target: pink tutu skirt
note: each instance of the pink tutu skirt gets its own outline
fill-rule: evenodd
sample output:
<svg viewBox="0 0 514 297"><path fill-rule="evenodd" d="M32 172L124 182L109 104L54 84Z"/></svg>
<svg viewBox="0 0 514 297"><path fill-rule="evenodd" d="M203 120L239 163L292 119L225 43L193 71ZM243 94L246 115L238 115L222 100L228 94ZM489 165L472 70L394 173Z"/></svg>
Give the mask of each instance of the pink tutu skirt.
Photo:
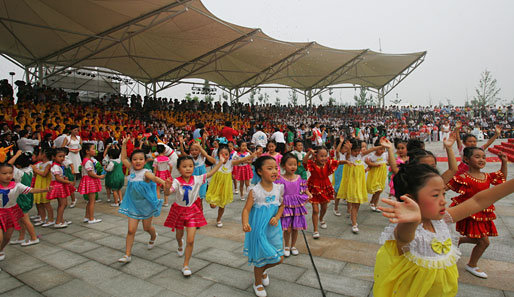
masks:
<svg viewBox="0 0 514 297"><path fill-rule="evenodd" d="M189 207L178 206L180 205L174 203L171 208L166 220L164 226L172 229L173 232L176 229L184 229L184 227L201 227L207 225L203 212L198 206L196 202Z"/></svg>
<svg viewBox="0 0 514 297"><path fill-rule="evenodd" d="M169 170L166 170L162 171L156 171L155 176L161 178L161 179L167 181L165 180L171 179L171 174ZM162 185L157 183L157 187L162 187Z"/></svg>
<svg viewBox="0 0 514 297"><path fill-rule="evenodd" d="M234 169L234 179L240 181L251 180L253 177L253 171L251 167L252 166L248 164L244 166L235 166Z"/></svg>
<svg viewBox="0 0 514 297"><path fill-rule="evenodd" d="M51 199L60 198L66 198L70 196L75 190L74 186L71 184L67 184L61 183L57 181L52 181L50 184L51 189L48 193L46 199L51 200Z"/></svg>
<svg viewBox="0 0 514 297"><path fill-rule="evenodd" d="M21 228L19 224L19 220L24 216L22 209L17 205L14 206L9 208L0 208L0 228L4 231L2 232L7 232L8 229L13 228L17 230Z"/></svg>
<svg viewBox="0 0 514 297"><path fill-rule="evenodd" d="M79 193L83 195L85 194L94 193L100 192L102 188L100 179L90 177L90 176L86 175L81 178L78 190Z"/></svg>

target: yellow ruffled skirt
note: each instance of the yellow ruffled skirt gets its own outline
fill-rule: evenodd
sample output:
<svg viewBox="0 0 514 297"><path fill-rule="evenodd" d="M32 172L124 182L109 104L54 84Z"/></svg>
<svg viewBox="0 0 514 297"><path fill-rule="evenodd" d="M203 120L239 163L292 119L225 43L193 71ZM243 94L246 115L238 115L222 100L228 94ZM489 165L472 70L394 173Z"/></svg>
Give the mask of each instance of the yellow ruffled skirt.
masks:
<svg viewBox="0 0 514 297"><path fill-rule="evenodd" d="M364 166L360 165L357 166L345 165L343 169L343 176L341 180L341 184L338 192L336 197L340 199L344 199L348 202L355 203L360 203L360 204L368 202L368 198L366 186L366 182L365 171Z"/></svg>
<svg viewBox="0 0 514 297"><path fill-rule="evenodd" d="M366 184L367 191L369 194L373 194L377 192L380 192L384 190L387 177L388 173L387 170L387 166L385 163L378 167L371 167L370 171L368 173Z"/></svg>
<svg viewBox="0 0 514 297"><path fill-rule="evenodd" d="M456 263L449 267L439 268L428 268L416 264L409 258L410 252L400 255L397 248L396 241L390 240L384 243L377 253L374 274L374 283L373 293L374 297L388 297L392 296L411 297L445 297L456 296L458 289L458 271Z"/></svg>
<svg viewBox="0 0 514 297"><path fill-rule="evenodd" d="M35 174L34 188L44 189L48 188L51 182L51 174L50 171L46 177L45 177ZM50 201L46 199L47 193L48 192L43 192L45 193L37 193L33 194L35 204L39 204L44 203L49 203Z"/></svg>
<svg viewBox="0 0 514 297"><path fill-rule="evenodd" d="M230 204L233 200L233 192L232 188L233 186L232 177L232 173L225 173L217 171L213 176L209 184L206 194L206 202L217 206L223 208L228 204Z"/></svg>

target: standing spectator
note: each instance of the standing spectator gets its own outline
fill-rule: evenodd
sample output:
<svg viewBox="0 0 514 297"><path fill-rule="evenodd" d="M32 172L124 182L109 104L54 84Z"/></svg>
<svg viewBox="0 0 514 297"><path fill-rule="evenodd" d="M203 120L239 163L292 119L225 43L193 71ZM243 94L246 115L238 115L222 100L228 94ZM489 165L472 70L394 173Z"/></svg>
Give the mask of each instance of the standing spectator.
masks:
<svg viewBox="0 0 514 297"><path fill-rule="evenodd" d="M285 140L284 135L277 126L274 129L275 132L271 135L270 140L274 140L277 144L277 152L278 152L283 155L284 153L286 143Z"/></svg>
<svg viewBox="0 0 514 297"><path fill-rule="evenodd" d="M38 139L36 140L27 138L28 134L28 130L23 130L18 134L20 134L20 138L17 142L18 147L23 153L28 152L33 153L34 151L34 147L38 146L40 142L40 134L38 134Z"/></svg>
<svg viewBox="0 0 514 297"><path fill-rule="evenodd" d="M263 129L261 125L258 125L256 128L257 130L258 131L253 134L251 142L255 147L259 146L263 148L264 148L267 146L268 140L266 134L262 131Z"/></svg>
<svg viewBox="0 0 514 297"><path fill-rule="evenodd" d="M225 127L222 128L220 135L221 137L225 137L230 143L230 141L234 142L234 137L239 135L239 132L232 128L232 124L230 121L226 121L225 123Z"/></svg>

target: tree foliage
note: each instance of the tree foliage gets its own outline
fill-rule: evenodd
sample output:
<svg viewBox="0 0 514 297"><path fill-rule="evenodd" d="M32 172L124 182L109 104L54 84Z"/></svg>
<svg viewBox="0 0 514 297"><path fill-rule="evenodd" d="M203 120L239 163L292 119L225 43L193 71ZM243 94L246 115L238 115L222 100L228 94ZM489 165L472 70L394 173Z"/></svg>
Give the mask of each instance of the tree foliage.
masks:
<svg viewBox="0 0 514 297"><path fill-rule="evenodd" d="M475 88L476 94L471 102L475 106L483 107L489 105L493 105L497 103L500 99L498 95L501 90L497 85L497 80L493 78L490 71L486 69L481 73L481 77L479 82L479 86Z"/></svg>
<svg viewBox="0 0 514 297"><path fill-rule="evenodd" d="M364 87L361 87L358 95L354 95L354 99L356 107L357 106L361 106L374 105L374 100L372 95L370 94L368 98L368 92L367 94L368 88Z"/></svg>
<svg viewBox="0 0 514 297"><path fill-rule="evenodd" d="M298 95L296 91L297 90L293 90L289 91L289 97L290 101L293 106L297 106L298 104Z"/></svg>

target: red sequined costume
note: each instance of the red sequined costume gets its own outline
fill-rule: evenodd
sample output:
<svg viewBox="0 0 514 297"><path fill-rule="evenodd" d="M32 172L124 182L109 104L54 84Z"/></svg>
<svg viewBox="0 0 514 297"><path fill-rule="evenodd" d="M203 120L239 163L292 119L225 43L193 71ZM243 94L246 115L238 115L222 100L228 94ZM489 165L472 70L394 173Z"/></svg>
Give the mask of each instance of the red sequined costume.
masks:
<svg viewBox="0 0 514 297"><path fill-rule="evenodd" d="M314 161L308 159L307 166L307 170L311 172L311 176L309 178L307 183L308 189L313 196L310 200L311 203L327 203L334 199L334 189L330 180L329 177L338 168L339 162L335 160L329 159L323 167L319 167Z"/></svg>
<svg viewBox="0 0 514 297"><path fill-rule="evenodd" d="M460 194L459 196L452 198L453 201L450 207L455 206L467 200L479 192L488 189L491 184L496 185L505 182L505 175L500 171L490 173L485 173L485 178L481 180L473 177L466 172L462 175L457 175L452 178L447 185L452 190ZM499 236L493 220L497 218L494 212L495 208L493 204L487 208L464 219L456 223L456 230L462 235L472 238L481 238L487 236Z"/></svg>

